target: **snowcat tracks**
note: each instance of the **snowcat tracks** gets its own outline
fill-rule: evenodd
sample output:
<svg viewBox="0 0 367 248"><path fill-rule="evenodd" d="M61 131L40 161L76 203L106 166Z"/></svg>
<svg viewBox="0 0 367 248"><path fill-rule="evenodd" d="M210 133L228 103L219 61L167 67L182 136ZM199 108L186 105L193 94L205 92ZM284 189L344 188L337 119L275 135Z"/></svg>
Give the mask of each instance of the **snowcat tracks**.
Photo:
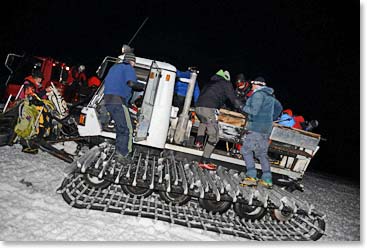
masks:
<svg viewBox="0 0 367 248"><path fill-rule="evenodd" d="M282 241L296 240L294 241L317 240L325 234L325 218L310 205L297 199L290 193L274 185L272 190L260 187L242 187L238 185L243 176L236 171L219 166L216 171L209 172L197 167L195 163L184 163L177 161L171 152L165 157L155 156L149 153L135 152L134 165L121 165L112 160L113 149L108 145L93 148L77 161L78 168L66 177L58 190L69 205L73 207L97 210L154 219L193 228L241 237L251 240ZM256 215L247 215L240 217L238 213L239 206L252 207L251 211L262 210ZM170 197L190 197L180 203L170 202L162 198L162 192ZM212 210L204 209L202 200L214 205ZM228 207L221 210L215 208L219 202Z"/></svg>

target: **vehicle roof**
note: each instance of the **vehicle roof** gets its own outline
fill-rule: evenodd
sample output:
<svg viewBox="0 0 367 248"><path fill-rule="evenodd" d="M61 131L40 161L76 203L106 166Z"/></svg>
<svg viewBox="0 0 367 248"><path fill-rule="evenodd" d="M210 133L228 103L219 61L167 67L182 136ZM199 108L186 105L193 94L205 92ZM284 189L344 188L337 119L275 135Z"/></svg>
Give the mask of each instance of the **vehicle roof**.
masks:
<svg viewBox="0 0 367 248"><path fill-rule="evenodd" d="M156 63L158 67L162 69L171 71L175 72L177 71L176 67L170 64L165 62L157 61L155 60ZM145 65L150 68L151 65L154 60L149 59L140 57L136 57L136 63L139 64Z"/></svg>

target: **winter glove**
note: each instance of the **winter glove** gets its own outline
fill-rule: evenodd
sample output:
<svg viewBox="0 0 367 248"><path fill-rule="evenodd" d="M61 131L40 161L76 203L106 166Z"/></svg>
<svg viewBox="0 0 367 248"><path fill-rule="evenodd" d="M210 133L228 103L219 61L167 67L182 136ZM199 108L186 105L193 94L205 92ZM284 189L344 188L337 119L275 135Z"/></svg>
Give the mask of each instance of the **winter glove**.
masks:
<svg viewBox="0 0 367 248"><path fill-rule="evenodd" d="M235 109L240 111L241 113L244 106L244 104L237 98L235 98L233 104L234 102L234 105Z"/></svg>
<svg viewBox="0 0 367 248"><path fill-rule="evenodd" d="M135 102L135 103L137 107L141 107L143 102L143 97L138 98Z"/></svg>
<svg viewBox="0 0 367 248"><path fill-rule="evenodd" d="M127 85L131 88L132 88L133 91L141 92L142 91L145 89L145 85L140 83L132 82L134 81L129 80L127 83Z"/></svg>

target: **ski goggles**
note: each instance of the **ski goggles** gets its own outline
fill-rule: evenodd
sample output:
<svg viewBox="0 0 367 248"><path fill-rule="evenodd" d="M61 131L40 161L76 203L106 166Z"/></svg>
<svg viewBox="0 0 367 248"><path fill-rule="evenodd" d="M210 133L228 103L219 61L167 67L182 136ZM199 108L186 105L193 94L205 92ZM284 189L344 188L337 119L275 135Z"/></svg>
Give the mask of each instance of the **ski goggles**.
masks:
<svg viewBox="0 0 367 248"><path fill-rule="evenodd" d="M236 83L236 87L239 88L246 88L250 86L249 82L243 81L237 81Z"/></svg>

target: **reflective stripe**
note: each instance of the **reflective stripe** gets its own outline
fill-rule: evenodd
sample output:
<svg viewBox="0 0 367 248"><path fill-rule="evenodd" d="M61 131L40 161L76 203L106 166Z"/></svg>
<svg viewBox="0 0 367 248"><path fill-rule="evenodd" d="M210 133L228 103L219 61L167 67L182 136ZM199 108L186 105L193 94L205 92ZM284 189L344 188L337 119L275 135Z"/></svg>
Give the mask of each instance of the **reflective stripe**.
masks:
<svg viewBox="0 0 367 248"><path fill-rule="evenodd" d="M124 108L124 113L127 125L129 130L129 134L128 149L129 153L132 152L132 136L133 130L130 116L128 108L123 104L122 103L123 110Z"/></svg>

